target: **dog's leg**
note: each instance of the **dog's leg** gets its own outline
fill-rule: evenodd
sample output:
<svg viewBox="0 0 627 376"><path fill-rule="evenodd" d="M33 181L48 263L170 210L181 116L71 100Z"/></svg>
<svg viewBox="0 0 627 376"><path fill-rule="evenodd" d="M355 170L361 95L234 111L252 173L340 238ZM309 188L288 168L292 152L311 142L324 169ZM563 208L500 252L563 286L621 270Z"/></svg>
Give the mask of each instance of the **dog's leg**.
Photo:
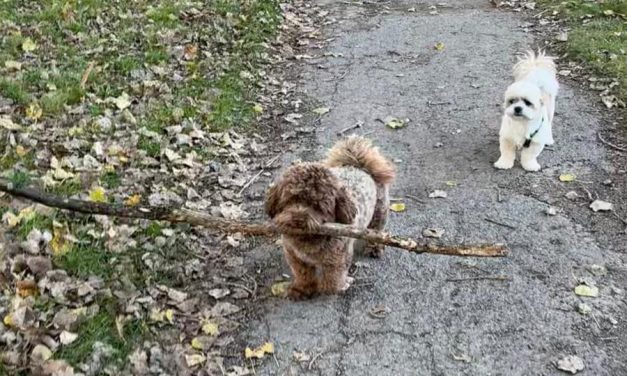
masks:
<svg viewBox="0 0 627 376"><path fill-rule="evenodd" d="M292 271L293 277L294 279L288 290L288 297L297 300L306 299L311 297L317 292L316 270L314 266L305 263L295 256L294 252L285 248L285 257Z"/></svg>
<svg viewBox="0 0 627 376"><path fill-rule="evenodd" d="M318 282L319 292L327 294L334 294L346 291L350 286L354 279L348 276L348 271L352 260L354 239L350 239L345 241L341 248L330 251L326 256L321 266L320 278Z"/></svg>
<svg viewBox="0 0 627 376"><path fill-rule="evenodd" d="M389 197L387 187L377 187L377 198L372 220L368 226L368 228L378 231L381 231L385 228L389 211ZM379 258L382 256L385 246L379 243L367 243L367 252L370 257Z"/></svg>
<svg viewBox="0 0 627 376"><path fill-rule="evenodd" d="M552 95L548 102L548 106L547 110L548 114L549 138L546 144L549 145L553 145L554 143L553 132L552 127L554 116L556 102L556 98Z"/></svg>
<svg viewBox="0 0 627 376"><path fill-rule="evenodd" d="M516 147L514 143L505 138L500 137L500 152L501 154L499 159L494 163L494 167L501 169L509 169L513 167L516 155Z"/></svg>
<svg viewBox="0 0 627 376"><path fill-rule="evenodd" d="M529 147L523 149L521 153L521 164L523 168L527 171L539 171L541 168L540 164L537 162L537 158L543 149L545 145L532 142Z"/></svg>

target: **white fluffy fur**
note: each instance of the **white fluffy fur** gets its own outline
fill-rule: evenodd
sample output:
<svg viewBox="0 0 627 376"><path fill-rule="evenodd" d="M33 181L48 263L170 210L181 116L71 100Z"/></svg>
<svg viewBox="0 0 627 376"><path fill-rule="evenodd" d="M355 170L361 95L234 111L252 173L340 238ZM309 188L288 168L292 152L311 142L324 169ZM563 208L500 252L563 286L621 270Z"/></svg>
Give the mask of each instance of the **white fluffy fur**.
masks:
<svg viewBox="0 0 627 376"><path fill-rule="evenodd" d="M521 166L528 171L538 171L541 167L536 159L546 145L553 145L552 125L559 86L556 77L556 70L554 59L539 51L537 55L533 52L528 52L513 68L515 82L509 86L505 93L504 112L502 119L500 131L500 159L493 165L500 169L509 169L513 167L516 156L516 150L521 148ZM523 148L524 142L531 137L530 147ZM537 133L532 135L538 129Z"/></svg>

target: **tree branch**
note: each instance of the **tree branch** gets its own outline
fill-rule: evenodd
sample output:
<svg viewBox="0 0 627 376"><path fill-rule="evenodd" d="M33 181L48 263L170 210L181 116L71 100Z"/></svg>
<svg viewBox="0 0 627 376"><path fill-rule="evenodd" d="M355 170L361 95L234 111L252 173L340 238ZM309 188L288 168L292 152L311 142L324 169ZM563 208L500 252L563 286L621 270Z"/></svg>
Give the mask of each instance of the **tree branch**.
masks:
<svg viewBox="0 0 627 376"><path fill-rule="evenodd" d="M269 236L282 233L297 235L321 235L356 238L393 247L404 249L414 253L426 253L456 256L498 257L505 256L508 250L506 246L502 244L456 246L450 246L431 244L426 242L420 243L413 239L394 236L390 234L366 229L360 229L335 223L324 223L313 233L295 229L286 230L282 231L270 222L257 223L251 222L236 221L218 218L196 211L164 207L139 206L134 207L93 202L59 197L31 188L23 188L17 187L8 180L0 178L0 190L17 197L24 198L50 207L88 214L96 215L166 221L174 223L185 223L230 233L240 232L251 235Z"/></svg>

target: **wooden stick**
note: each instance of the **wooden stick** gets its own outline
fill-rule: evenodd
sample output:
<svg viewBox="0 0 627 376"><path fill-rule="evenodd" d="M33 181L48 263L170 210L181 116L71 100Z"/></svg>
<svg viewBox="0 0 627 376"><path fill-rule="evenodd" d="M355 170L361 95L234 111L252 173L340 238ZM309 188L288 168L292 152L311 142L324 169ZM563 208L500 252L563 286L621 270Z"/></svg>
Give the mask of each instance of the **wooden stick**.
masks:
<svg viewBox="0 0 627 376"><path fill-rule="evenodd" d="M294 235L321 235L354 238L407 250L414 253L426 253L456 256L498 257L505 256L508 250L504 244L449 246L426 243L419 243L414 239L399 237L383 232L379 232L368 229L360 229L336 223L325 223L313 232L308 232L298 229L281 230L271 222L256 223L252 222L235 221L213 217L207 214L182 208L140 206L134 207L93 202L60 197L48 194L32 188L23 188L17 187L8 180L0 178L0 190L8 193L14 196L24 198L51 207L89 214L153 220L161 220L176 223L185 223L230 233L240 232L252 235L258 235L269 236L282 233Z"/></svg>

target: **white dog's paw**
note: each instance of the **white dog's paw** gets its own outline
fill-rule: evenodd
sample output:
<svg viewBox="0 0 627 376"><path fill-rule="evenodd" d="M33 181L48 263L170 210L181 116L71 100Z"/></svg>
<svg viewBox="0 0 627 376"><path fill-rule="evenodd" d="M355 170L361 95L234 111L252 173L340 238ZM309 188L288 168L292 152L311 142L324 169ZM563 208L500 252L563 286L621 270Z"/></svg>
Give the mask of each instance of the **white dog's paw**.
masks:
<svg viewBox="0 0 627 376"><path fill-rule="evenodd" d="M553 138L552 137L546 141L546 145L554 145L555 142Z"/></svg>
<svg viewBox="0 0 627 376"><path fill-rule="evenodd" d="M540 170L541 168L540 164L535 160L533 160L529 161L521 162L523 169L525 169L527 171L535 172Z"/></svg>
<svg viewBox="0 0 627 376"><path fill-rule="evenodd" d="M343 292L347 291L350 287L354 280L354 278L348 276L345 278L345 282L344 285L341 289L342 293Z"/></svg>
<svg viewBox="0 0 627 376"><path fill-rule="evenodd" d="M502 158L499 159L499 160L494 163L494 167L498 169L511 169L513 166L515 161L505 160Z"/></svg>

